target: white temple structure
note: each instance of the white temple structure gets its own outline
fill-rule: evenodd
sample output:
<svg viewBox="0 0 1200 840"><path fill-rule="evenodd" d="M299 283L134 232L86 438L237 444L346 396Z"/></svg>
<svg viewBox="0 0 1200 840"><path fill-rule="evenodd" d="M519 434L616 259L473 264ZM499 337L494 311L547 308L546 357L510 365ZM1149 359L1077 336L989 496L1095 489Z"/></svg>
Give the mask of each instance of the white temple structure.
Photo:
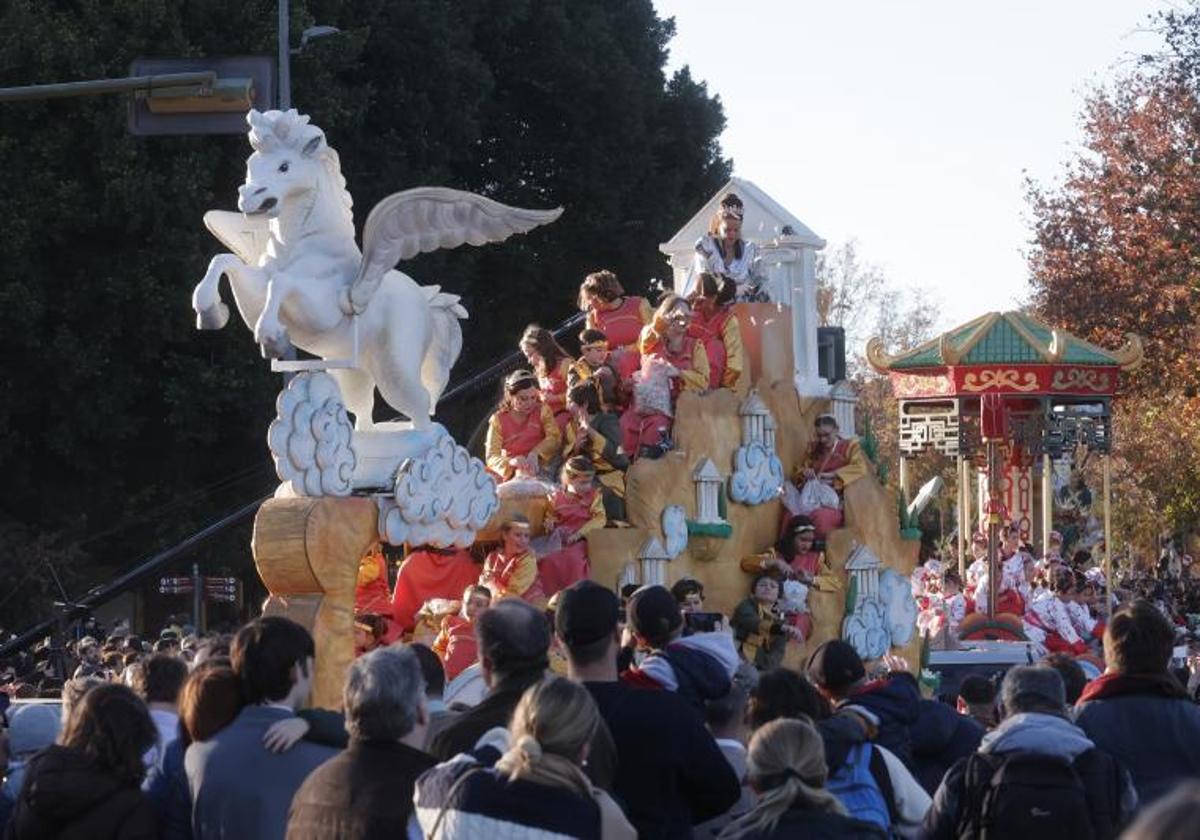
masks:
<svg viewBox="0 0 1200 840"><path fill-rule="evenodd" d="M829 397L829 384L818 373L817 338L818 325L815 268L816 252L824 248L827 243L796 217L750 181L734 177L726 184L667 242L659 246L673 269L674 290L681 293L686 289L693 270L696 242L707 233L710 220L719 208L721 199L726 193L735 192L744 204L743 239L755 243L759 249L761 269L766 278L764 285L773 301L789 303L791 309L795 383L799 396Z"/></svg>

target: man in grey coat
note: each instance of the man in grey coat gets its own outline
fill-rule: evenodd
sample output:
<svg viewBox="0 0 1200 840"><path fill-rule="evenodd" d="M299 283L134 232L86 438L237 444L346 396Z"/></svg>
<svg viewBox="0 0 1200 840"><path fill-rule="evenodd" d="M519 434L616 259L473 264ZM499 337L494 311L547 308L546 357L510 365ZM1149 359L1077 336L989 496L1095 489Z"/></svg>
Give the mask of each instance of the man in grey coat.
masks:
<svg viewBox="0 0 1200 840"><path fill-rule="evenodd" d="M1058 672L1047 666L1018 666L1008 670L1001 687L1002 723L983 737L978 753L955 762L945 776L926 815L921 836L927 840L944 840L979 836L1018 837L1026 840L1083 836L1115 838L1137 808L1138 798L1128 771L1068 719L1065 712L1065 687Z"/></svg>
<svg viewBox="0 0 1200 840"><path fill-rule="evenodd" d="M186 752L185 767L193 804L192 824L195 840L229 840L233 838L283 839L287 825L288 812L293 796L310 772L337 753L335 749L301 741L284 753L272 753L263 746L264 734L271 725L292 715L309 700L313 670L314 644L308 632L295 622L279 617L264 617L248 623L236 635L231 650L232 666L240 679L246 705L233 722L209 740L191 745Z"/></svg>

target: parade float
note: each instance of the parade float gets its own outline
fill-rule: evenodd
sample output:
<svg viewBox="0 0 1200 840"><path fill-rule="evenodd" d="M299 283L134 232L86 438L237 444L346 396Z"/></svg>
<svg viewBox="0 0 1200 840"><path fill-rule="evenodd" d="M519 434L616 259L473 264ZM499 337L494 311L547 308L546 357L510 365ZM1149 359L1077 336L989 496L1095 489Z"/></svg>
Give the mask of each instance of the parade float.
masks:
<svg viewBox="0 0 1200 840"><path fill-rule="evenodd" d="M366 219L361 250L355 240L351 203L335 152L319 129L294 111L249 113L251 154L235 212L211 211L204 222L230 252L214 257L192 297L200 329L221 328L230 315L217 287L227 277L238 310L273 368L293 375L277 399L277 416L266 437L282 485L257 513L251 551L269 594L263 612L291 617L311 629L318 649L313 702L336 707L345 670L353 656L354 605L360 558L377 539L398 546L463 547L495 537L503 520L523 511L536 527L541 519L532 502L498 497L495 477L431 418L461 347L460 321L468 316L457 297L395 271L396 263L432 249L491 243L551 222L563 211L514 209L479 196L442 188L411 189L381 200ZM663 246L679 292L689 283L693 245L723 194L736 190L745 204L743 231L757 245L766 300L735 305L748 365L736 388L683 393L675 405L670 449L657 458L636 459L626 474L626 525L593 530L586 537L592 577L609 586L697 578L707 588L708 608L730 614L751 583L741 562L772 547L781 532L783 487L809 464L816 419L842 429L832 449L864 457L853 439L853 395L821 378L818 367L815 255L825 242L753 184L735 179ZM916 610L907 579L917 561L919 541L901 538L895 495L877 481L874 469L860 469L837 490L838 526L826 533L822 566L807 595L812 630L803 642L789 642L786 661L796 663L823 640L845 636L870 660L892 650L917 661ZM373 424L371 412L374 389L408 421ZM312 357L295 360L294 347Z"/></svg>
<svg viewBox="0 0 1200 840"><path fill-rule="evenodd" d="M900 491L908 496L908 459L932 450L956 462L957 551L959 576L966 578L967 543L973 533L987 535L987 577L998 580L1000 529L1013 523L1023 543L1040 544L1049 553L1056 519L1054 477L1093 453L1102 459L1104 518L1102 564L1106 604L1111 605L1110 454L1113 445L1112 406L1123 372L1135 368L1142 360L1142 341L1131 333L1122 349L1106 350L1021 312L993 312L972 320L915 347L889 355L877 338L867 344L867 360L877 371L888 376L899 407ZM963 621L955 642L1025 642L1021 616L997 610L997 586L991 586L988 599ZM1026 654L1006 652L993 644L988 653L996 664L1024 661ZM946 654L942 661L966 664L971 656Z"/></svg>

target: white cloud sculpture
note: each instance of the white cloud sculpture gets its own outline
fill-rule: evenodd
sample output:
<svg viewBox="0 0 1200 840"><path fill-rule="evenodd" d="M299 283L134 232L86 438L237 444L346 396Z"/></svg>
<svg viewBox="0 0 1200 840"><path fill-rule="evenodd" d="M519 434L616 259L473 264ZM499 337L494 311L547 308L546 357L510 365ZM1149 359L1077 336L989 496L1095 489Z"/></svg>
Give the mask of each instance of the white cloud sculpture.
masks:
<svg viewBox="0 0 1200 840"><path fill-rule="evenodd" d="M688 538L686 515L684 508L680 505L671 505L664 508L661 517L661 523L664 536L664 546L667 554L673 559L679 555L687 546Z"/></svg>
<svg viewBox="0 0 1200 840"><path fill-rule="evenodd" d="M734 470L730 478L730 498L735 502L751 505L763 504L779 496L784 482L783 466L779 458L761 442L753 441L736 449L734 460Z"/></svg>
<svg viewBox="0 0 1200 840"><path fill-rule="evenodd" d="M473 457L447 434L443 434L425 453L404 463L398 472L395 484L395 498L378 498L380 536L393 545L404 543L467 547L471 545L477 532L491 519L499 505L495 481L479 459Z"/></svg>
<svg viewBox="0 0 1200 840"><path fill-rule="evenodd" d="M882 602L876 599L869 599L859 603L854 611L845 617L842 630L842 637L853 646L861 658L865 660L878 658L887 653L890 643L889 630L886 623L885 611Z"/></svg>
<svg viewBox="0 0 1200 840"><path fill-rule="evenodd" d="M349 496L357 458L351 444L352 428L336 381L325 372L303 372L294 377L277 399L277 416L268 429L268 442L279 478L298 496Z"/></svg>
<svg viewBox="0 0 1200 840"><path fill-rule="evenodd" d="M917 605L913 597L909 580L892 569L884 569L880 574L880 595L884 608L891 646L900 646L908 643L913 635L918 613Z"/></svg>

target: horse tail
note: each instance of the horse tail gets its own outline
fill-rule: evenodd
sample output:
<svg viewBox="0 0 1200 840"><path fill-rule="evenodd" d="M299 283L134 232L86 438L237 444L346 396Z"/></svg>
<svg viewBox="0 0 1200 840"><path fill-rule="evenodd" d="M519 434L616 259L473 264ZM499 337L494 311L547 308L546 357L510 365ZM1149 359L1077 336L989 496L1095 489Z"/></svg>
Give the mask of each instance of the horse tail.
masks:
<svg viewBox="0 0 1200 840"><path fill-rule="evenodd" d="M430 341L422 363L421 372L422 381L430 396L430 410L432 414L449 380L450 371L461 353L463 340L462 331L459 321L468 317L466 309L461 305L459 296L441 292L439 286L421 286L429 307L432 330Z"/></svg>

